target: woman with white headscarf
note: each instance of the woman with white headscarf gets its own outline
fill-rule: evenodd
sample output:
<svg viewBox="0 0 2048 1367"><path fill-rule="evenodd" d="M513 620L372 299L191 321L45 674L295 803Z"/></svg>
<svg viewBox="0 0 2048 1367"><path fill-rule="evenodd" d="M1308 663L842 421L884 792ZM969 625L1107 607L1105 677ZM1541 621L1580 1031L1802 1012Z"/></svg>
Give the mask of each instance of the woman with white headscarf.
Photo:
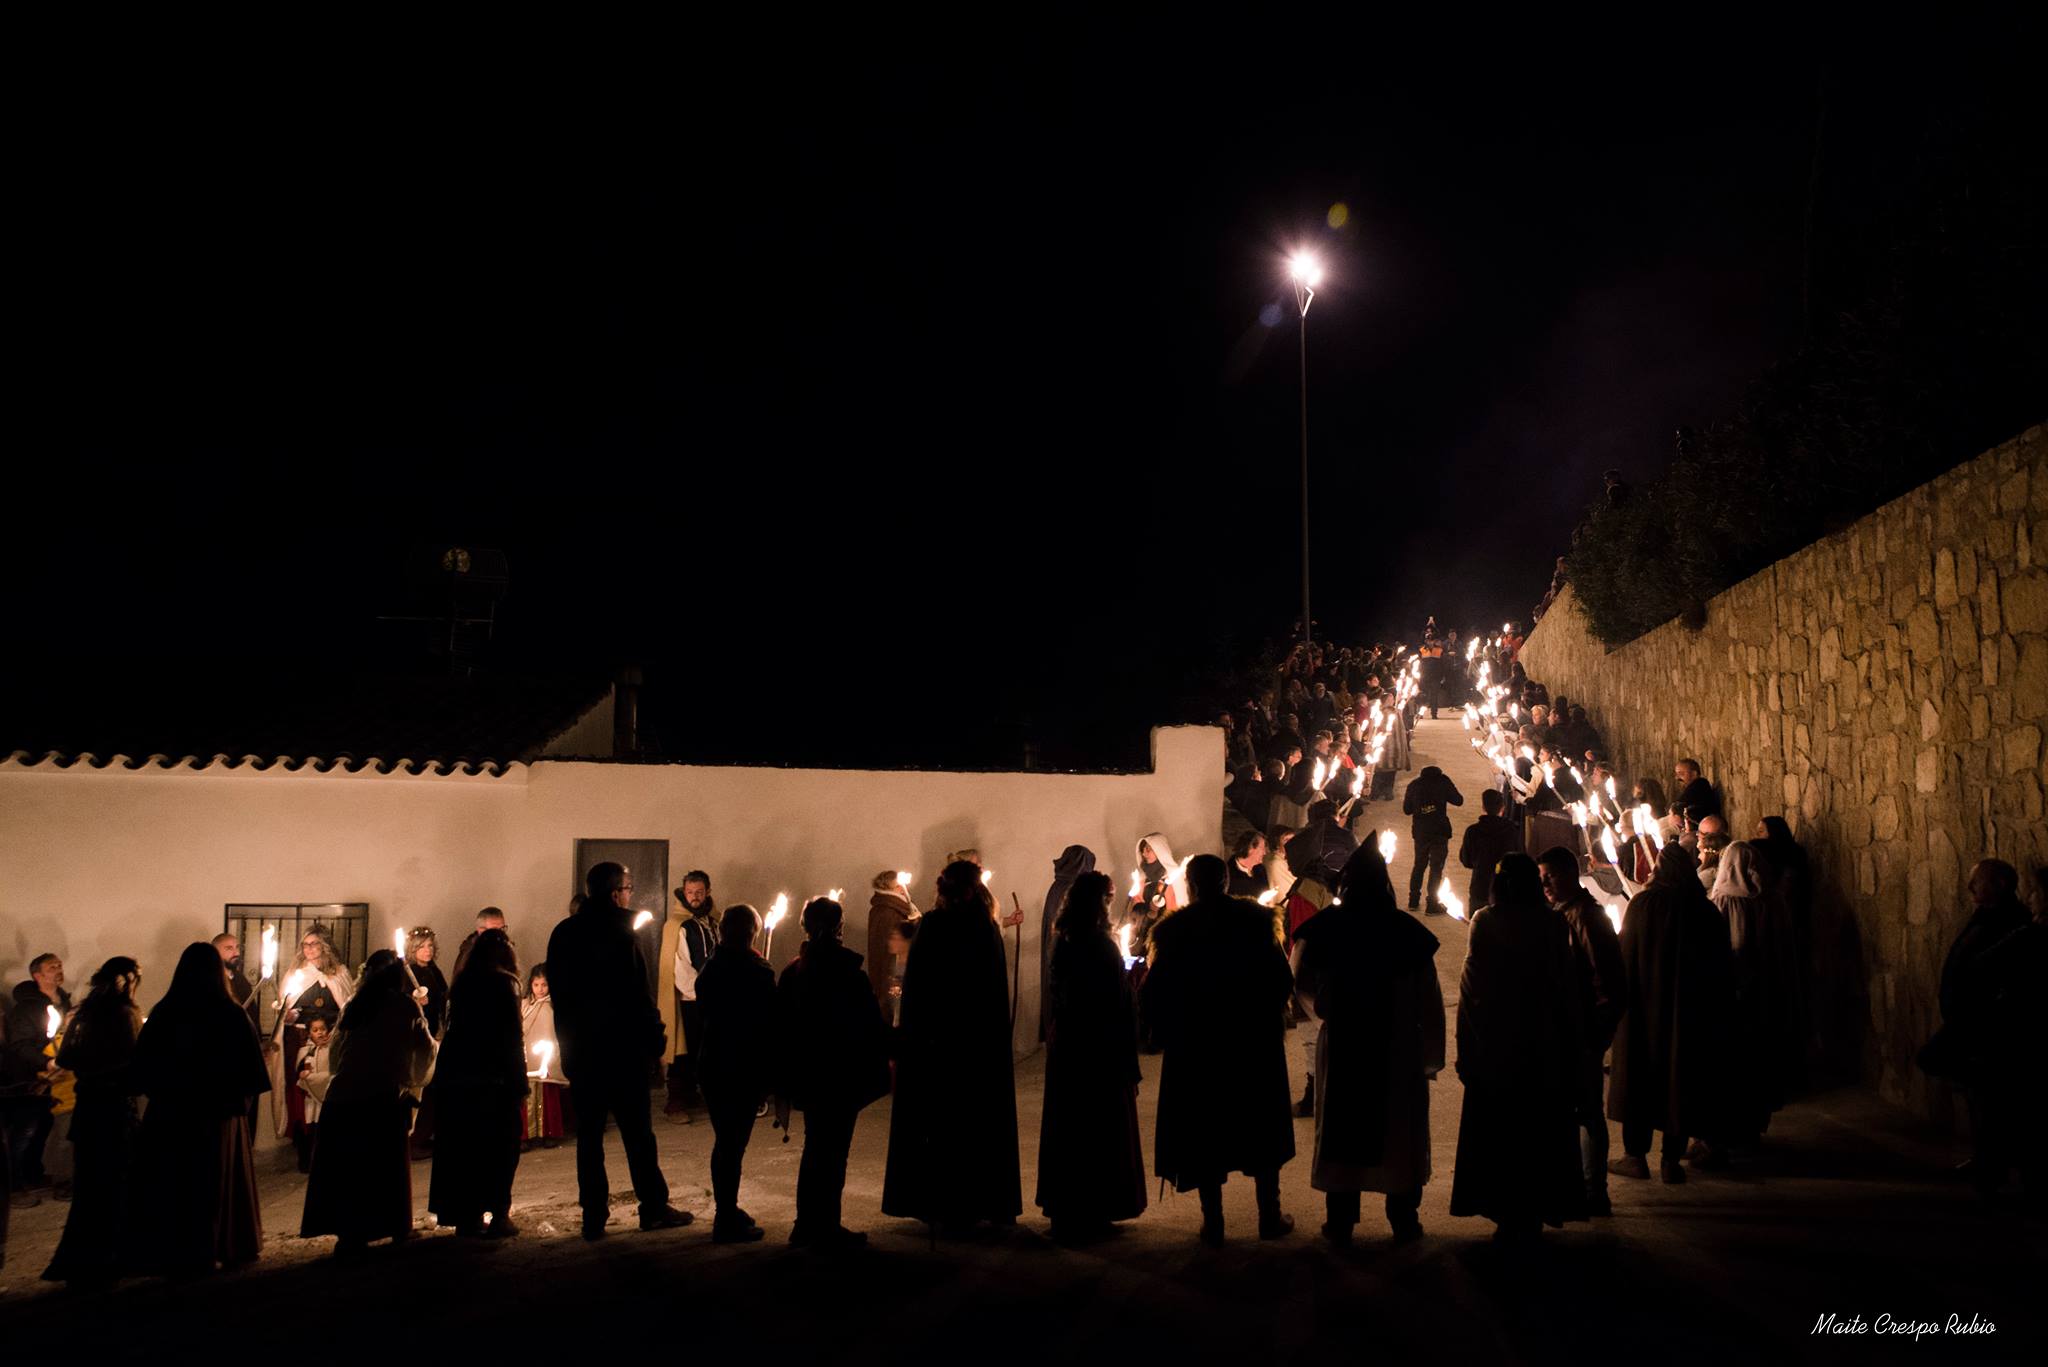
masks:
<svg viewBox="0 0 2048 1367"><path fill-rule="evenodd" d="M1795 933L1782 900L1767 896L1762 862L1751 842L1734 842L1721 853L1710 899L1727 919L1735 974L1737 1027L1731 1082L1731 1141L1751 1142L1767 1128L1769 1117L1786 1101L1786 1080L1803 1058L1803 1017Z"/></svg>

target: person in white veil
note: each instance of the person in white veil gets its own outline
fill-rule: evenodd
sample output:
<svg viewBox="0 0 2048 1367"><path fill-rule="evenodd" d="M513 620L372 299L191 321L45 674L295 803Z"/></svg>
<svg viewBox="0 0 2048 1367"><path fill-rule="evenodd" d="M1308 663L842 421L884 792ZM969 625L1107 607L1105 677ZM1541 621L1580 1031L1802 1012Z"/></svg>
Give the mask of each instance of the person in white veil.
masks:
<svg viewBox="0 0 2048 1367"><path fill-rule="evenodd" d="M1134 953L1144 954L1152 930L1167 916L1185 904L1184 867L1175 857L1164 833L1152 832L1140 839L1136 847L1137 869L1133 880L1136 891L1128 915L1133 931L1131 941Z"/></svg>
<svg viewBox="0 0 2048 1367"><path fill-rule="evenodd" d="M1785 1103L1789 1079L1803 1059L1802 1005L1795 933L1782 900L1767 897L1763 865L1751 843L1738 841L1721 851L1710 899L1727 919L1735 974L1736 1014L1735 1056L1731 1076L1731 1143L1753 1142L1767 1127L1770 1115Z"/></svg>

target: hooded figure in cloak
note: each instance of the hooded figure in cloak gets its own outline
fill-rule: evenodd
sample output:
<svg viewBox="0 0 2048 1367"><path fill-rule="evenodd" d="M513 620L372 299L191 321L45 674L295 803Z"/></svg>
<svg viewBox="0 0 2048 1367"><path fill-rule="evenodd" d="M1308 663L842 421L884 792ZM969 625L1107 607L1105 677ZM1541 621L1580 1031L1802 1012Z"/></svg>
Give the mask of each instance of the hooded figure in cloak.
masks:
<svg viewBox="0 0 2048 1367"><path fill-rule="evenodd" d="M134 1047L132 1086L148 1099L139 1144L136 1199L144 1269L188 1276L253 1261L260 1253L262 1230L249 1122L249 1100L269 1087L260 1046L248 1018L229 995L226 970L212 944L189 944L179 959L169 989L148 1014Z"/></svg>
<svg viewBox="0 0 2048 1367"><path fill-rule="evenodd" d="M1452 1216L1479 1216L1495 1221L1497 1242L1533 1242L1542 1227L1587 1218L1575 1104L1584 1034L1580 986L1565 923L1545 901L1535 860L1511 853L1497 863L1491 905L1474 913L1460 986L1457 1026L1457 1073L1465 1085L1450 1208Z"/></svg>
<svg viewBox="0 0 2048 1367"><path fill-rule="evenodd" d="M1136 846L1140 892L1127 913L1133 931L1131 939L1134 954L1149 958L1150 935L1158 924L1186 904L1186 893L1183 866L1175 859L1172 849L1163 833L1153 832L1141 837Z"/></svg>
<svg viewBox="0 0 2048 1367"><path fill-rule="evenodd" d="M1077 877L1095 870L1096 858L1091 850L1077 844L1067 846L1055 863L1053 881L1046 894L1042 910L1040 951L1040 1019L1039 1036L1041 1043L1047 1041L1051 1014L1050 976L1055 944L1055 922Z"/></svg>
<svg viewBox="0 0 2048 1367"><path fill-rule="evenodd" d="M450 994L447 1031L436 1059L435 1088L439 1095L441 1127L434 1154L428 1207L442 1223L466 1237L507 1238L519 1233L509 1213L523 1130L506 1124L507 1115L524 1113L529 1084L516 954L503 931L485 931L478 940Z"/></svg>
<svg viewBox="0 0 2048 1367"><path fill-rule="evenodd" d="M141 979L138 966L132 958L118 957L108 960L91 978L91 990L65 1025L56 1057L58 1066L77 1077L76 1102L67 1133L74 1153L73 1192L62 1238L42 1279L86 1285L110 1285L124 1268L136 1115L131 1071L142 1015L132 996Z"/></svg>
<svg viewBox="0 0 2048 1367"><path fill-rule="evenodd" d="M1771 1114L1782 1108L1803 1061L1805 1008L1798 969L1797 937L1785 901L1768 895L1763 862L1751 842L1734 842L1721 853L1710 899L1727 920L1734 977L1736 1015L1730 1083L1730 1139L1751 1142L1767 1128Z"/></svg>
<svg viewBox="0 0 2048 1367"><path fill-rule="evenodd" d="M1607 1115L1622 1124L1624 1155L1609 1162L1611 1173L1647 1179L1651 1131L1664 1132L1660 1174L1665 1182L1683 1182L1687 1137L1714 1134L1725 1124L1726 1059L1733 1004L1733 976L1728 926L1700 888L1692 854L1674 841L1663 848L1652 884L1630 900L1618 940L1627 977L1627 1007L1614 1038Z"/></svg>
<svg viewBox="0 0 2048 1367"><path fill-rule="evenodd" d="M373 1239L389 1238L400 1244L411 1236L413 1209L408 1132L419 1097L433 1073L436 1046L414 993L415 982L406 964L387 948L370 955L359 990L343 1013L330 1054L330 1077L321 1108L321 1127L305 1197L300 1236L338 1235L337 1255L356 1254ZM510 1109L503 1113L506 1132L512 1125Z"/></svg>
<svg viewBox="0 0 2048 1367"><path fill-rule="evenodd" d="M1109 932L1108 909L1115 890L1107 876L1090 870L1075 879L1059 912L1047 997L1048 1053L1035 1201L1051 1219L1057 1239L1098 1236L1116 1221L1134 1219L1146 1209L1145 1178L1135 1096L1141 1079L1132 988L1119 947Z"/></svg>
<svg viewBox="0 0 2048 1367"><path fill-rule="evenodd" d="M989 894L975 865L960 859L947 865L938 878L938 904L921 918L909 952L902 986L898 1069L882 1201L884 1214L961 1228L983 1220L999 1225L1013 1225L1022 1207L1006 953Z"/></svg>
<svg viewBox="0 0 2048 1367"><path fill-rule="evenodd" d="M1315 1058L1316 1126L1311 1185L1326 1194L1325 1236L1335 1243L1347 1242L1360 1217L1360 1192L1382 1192L1396 1242L1409 1242L1422 1234L1417 1212L1423 1186L1431 1177L1428 1085L1445 1064L1445 1014L1434 959L1439 941L1421 923L1398 909L1388 871L1376 845L1367 842L1350 857L1341 875L1341 897L1295 929L1293 963L1298 998L1317 1027Z"/></svg>
<svg viewBox="0 0 2048 1367"><path fill-rule="evenodd" d="M1260 1238L1284 1238L1294 1224L1279 1206L1278 1171L1295 1153L1285 1046L1285 1019L1294 984L1286 958L1276 942L1269 910L1226 895L1228 868L1220 857L1200 854L1189 861L1186 877L1193 901L1154 930L1152 964L1142 989L1144 1012L1164 1053L1155 1134L1155 1169L1179 1191L1199 1190L1203 1217L1201 1240L1213 1247L1224 1240L1221 1188L1230 1172L1246 1173L1256 1182Z"/></svg>

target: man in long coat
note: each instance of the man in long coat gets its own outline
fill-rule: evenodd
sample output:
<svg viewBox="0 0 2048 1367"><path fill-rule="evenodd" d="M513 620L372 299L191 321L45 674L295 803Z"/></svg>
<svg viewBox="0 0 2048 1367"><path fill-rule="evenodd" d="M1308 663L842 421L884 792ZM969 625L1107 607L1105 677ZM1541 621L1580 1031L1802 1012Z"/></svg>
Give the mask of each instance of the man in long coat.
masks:
<svg viewBox="0 0 2048 1367"><path fill-rule="evenodd" d="M1726 1069L1733 1010L1733 970L1727 925L1698 884L1693 856L1675 841L1664 846L1652 884L1630 900L1618 941L1627 978L1627 1007L1615 1036L1607 1115L1622 1124L1624 1155L1609 1162L1611 1173L1646 1180L1652 1130L1664 1132L1660 1177L1667 1182L1683 1182L1687 1136L1716 1134L1725 1122Z"/></svg>
<svg viewBox="0 0 2048 1367"><path fill-rule="evenodd" d="M937 906L920 919L907 959L902 987L900 1052L882 1201L884 1214L957 1227L985 1220L1001 1226L1012 1224L1022 1209L1006 952L978 867L963 860L948 864L939 877Z"/></svg>
<svg viewBox="0 0 2048 1367"><path fill-rule="evenodd" d="M1535 862L1523 854L1509 854L1498 861L1491 906L1474 913L1459 993L1456 1068L1464 1087L1450 1214L1495 1220L1499 1241L1533 1240L1542 1226L1584 1218L1585 1204L1574 1103L1584 1029L1576 977L1564 922L1544 902Z"/></svg>
<svg viewBox="0 0 2048 1367"><path fill-rule="evenodd" d="M1421 1237L1417 1214L1423 1186L1430 1178L1429 1083L1445 1064L1445 1015L1434 959L1439 942L1420 922L1398 910L1385 864L1374 843L1360 846L1343 871L1341 900L1310 917L1295 932L1294 967L1298 994L1319 1026L1315 1052L1316 1134L1311 1186L1326 1193L1325 1236L1335 1243L1347 1242L1360 1216L1360 1192L1384 1192L1387 1217L1397 1244Z"/></svg>
<svg viewBox="0 0 2048 1367"><path fill-rule="evenodd" d="M665 1048L666 1034L649 991L644 951L629 924L632 877L621 865L608 862L595 865L586 876L587 895L576 911L556 926L550 938L546 960L564 1071L571 1079L570 1096L577 1120L577 1180L585 1239L603 1238L609 1216L609 1190L604 1159L604 1134L608 1118L617 1121L639 1205L640 1229L649 1231L689 1224L694 1217L671 1206L651 1126L647 1067Z"/></svg>
<svg viewBox="0 0 2048 1367"><path fill-rule="evenodd" d="M1155 1169L1178 1190L1198 1189L1203 1216L1202 1240L1214 1247L1223 1239L1221 1188L1230 1172L1248 1173L1256 1182L1260 1238L1280 1238L1292 1231L1293 1221L1279 1209L1278 1171L1295 1153L1285 1049L1285 1011L1294 987L1288 964L1273 935L1270 911L1226 895L1228 872L1223 859L1204 854L1189 861L1185 875L1192 903L1161 921L1152 932L1153 956L1143 990L1144 1010L1163 1051L1155 1140Z"/></svg>

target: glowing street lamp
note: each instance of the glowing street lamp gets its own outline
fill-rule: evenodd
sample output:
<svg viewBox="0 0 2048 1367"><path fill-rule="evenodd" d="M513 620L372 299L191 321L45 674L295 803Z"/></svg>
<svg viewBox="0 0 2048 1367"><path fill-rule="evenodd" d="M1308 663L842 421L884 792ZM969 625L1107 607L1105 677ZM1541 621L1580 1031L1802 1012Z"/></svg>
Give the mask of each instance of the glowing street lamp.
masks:
<svg viewBox="0 0 2048 1367"><path fill-rule="evenodd" d="M1312 253L1304 250L1293 254L1288 264L1299 316L1301 477L1302 565L1302 640L1305 645L1312 641L1310 594L1310 567L1306 358L1306 315L1314 296L1315 287L1324 279L1320 260Z"/></svg>

